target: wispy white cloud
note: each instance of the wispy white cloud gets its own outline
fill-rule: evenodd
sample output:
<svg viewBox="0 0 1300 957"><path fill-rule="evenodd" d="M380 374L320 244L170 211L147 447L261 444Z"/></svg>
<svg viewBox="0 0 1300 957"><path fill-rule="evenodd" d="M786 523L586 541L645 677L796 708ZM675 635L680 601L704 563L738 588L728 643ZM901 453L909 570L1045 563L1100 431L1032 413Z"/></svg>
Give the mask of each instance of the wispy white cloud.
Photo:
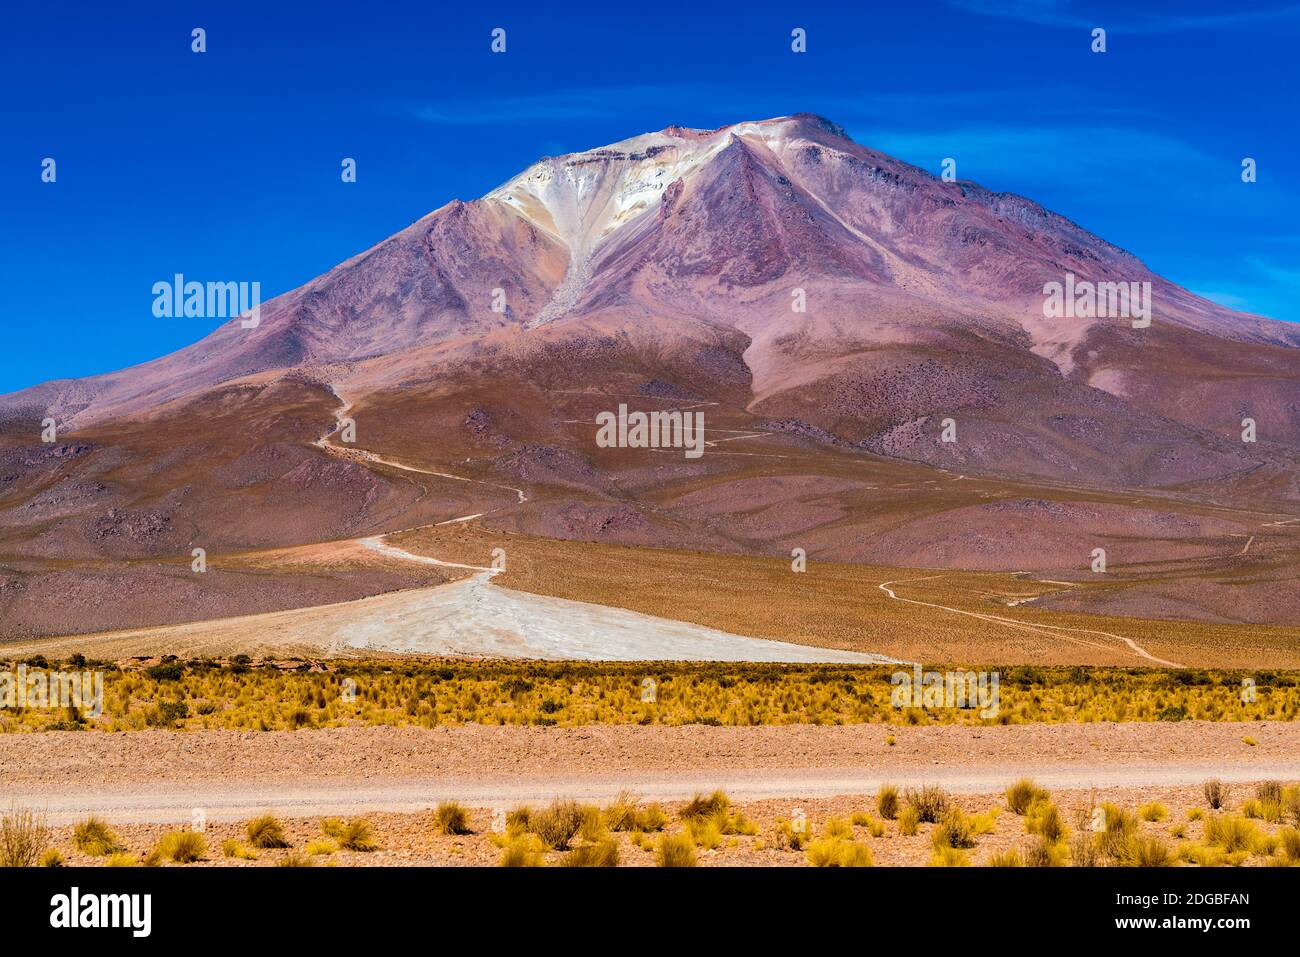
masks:
<svg viewBox="0 0 1300 957"><path fill-rule="evenodd" d="M1249 298L1238 294L1211 290L1197 289L1191 289L1195 294L1225 307L1240 311L1249 311L1250 307Z"/></svg>
<svg viewBox="0 0 1300 957"><path fill-rule="evenodd" d="M1169 189L1171 182L1192 177L1209 181L1222 161L1181 140L1148 128L1107 125L1084 125L1064 127L1007 125L991 127L958 128L940 132L918 132L865 126L851 129L856 140L937 173L944 157L957 160L957 177L1023 193L1041 184L1077 183L1090 200L1122 199L1129 201L1144 188ZM1223 190L1235 182L1233 169L1224 168Z"/></svg>
<svg viewBox="0 0 1300 957"><path fill-rule="evenodd" d="M600 86L543 92L533 94L472 97L459 96L445 101L431 101L407 106L409 113L420 120L443 125L481 126L508 123L545 123L584 119L613 118L633 110L661 107L667 103L697 102L700 91L683 86L647 85L618 87Z"/></svg>
<svg viewBox="0 0 1300 957"><path fill-rule="evenodd" d="M1039 88L1040 98L1034 103L1027 102L1022 90L989 88L946 88L929 90L821 92L813 98L778 88L765 88L760 83L746 87L682 84L603 85L517 95L503 94L451 98L404 104L402 111L423 121L450 126L477 126L507 123L549 123L585 119L616 118L639 113L662 113L685 106L692 114L725 123L759 119L805 111L819 112L846 126L857 120L882 120L906 116L914 126L945 126L976 113L998 116L1011 109L1025 123L1067 118L1077 122L1081 117L1125 119L1151 118L1146 111L1128 106L1098 106L1095 95L1082 87L1060 86ZM676 115L665 122L679 121Z"/></svg>
<svg viewBox="0 0 1300 957"><path fill-rule="evenodd" d="M1273 282L1286 284L1292 287L1293 291L1300 288L1300 266L1292 265L1280 265L1270 261L1257 258L1252 258L1247 261L1259 274Z"/></svg>
<svg viewBox="0 0 1300 957"><path fill-rule="evenodd" d="M1143 10L1135 3L1126 4L1115 13L1102 13L1093 8L1085 10L1070 0L946 0L949 6L966 12L993 18L1056 28L1089 29L1099 26L1129 34L1158 34L1256 25L1271 22L1300 22L1300 5L1277 5L1209 13L1190 12L1167 7Z"/></svg>
<svg viewBox="0 0 1300 957"><path fill-rule="evenodd" d="M1300 259L1300 237L1291 237L1295 255L1285 264L1255 256L1248 256L1222 261L1215 277L1183 284L1200 295L1230 308L1288 321L1300 321L1300 308L1297 304L1296 289L1300 287L1300 268L1289 263Z"/></svg>

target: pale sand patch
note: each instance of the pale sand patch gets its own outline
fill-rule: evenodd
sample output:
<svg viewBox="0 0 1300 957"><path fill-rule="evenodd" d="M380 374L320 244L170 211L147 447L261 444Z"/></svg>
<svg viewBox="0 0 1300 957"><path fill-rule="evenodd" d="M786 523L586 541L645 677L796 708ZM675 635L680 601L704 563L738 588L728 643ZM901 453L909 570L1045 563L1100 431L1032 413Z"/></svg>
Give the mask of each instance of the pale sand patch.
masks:
<svg viewBox="0 0 1300 957"><path fill-rule="evenodd" d="M482 571L470 577L435 588L398 593L382 603L382 615L366 608L365 613L319 622L314 638L328 646L410 653L554 660L635 660L878 663L894 661L883 656L739 636L706 627L607 606L514 591L490 584L491 571Z"/></svg>
<svg viewBox="0 0 1300 957"><path fill-rule="evenodd" d="M537 660L702 661L881 664L897 660L878 655L741 636L702 626L613 607L510 590L490 583L491 570L479 570L470 577L435 587L406 590L343 603L170 626L16 643L4 647L9 655L80 652L92 656L268 654L272 653L343 657L395 652L439 656L499 657ZM429 564L474 570L478 568L405 553L381 541L372 547L384 554L398 553Z"/></svg>

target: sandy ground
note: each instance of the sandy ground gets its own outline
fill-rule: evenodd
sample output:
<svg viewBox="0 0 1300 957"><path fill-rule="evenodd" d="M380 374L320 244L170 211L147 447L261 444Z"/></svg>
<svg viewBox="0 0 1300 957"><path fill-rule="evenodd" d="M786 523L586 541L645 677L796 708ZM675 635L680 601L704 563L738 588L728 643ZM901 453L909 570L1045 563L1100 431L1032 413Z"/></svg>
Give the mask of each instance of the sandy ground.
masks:
<svg viewBox="0 0 1300 957"><path fill-rule="evenodd" d="M745 637L695 625L612 607L513 591L490 583L491 572L480 571L468 578L431 589L406 592L385 603L383 613L325 619L312 637L334 648L340 643L352 648L426 654L553 660L646 660L885 663L895 660L878 655Z"/></svg>
<svg viewBox="0 0 1300 957"><path fill-rule="evenodd" d="M233 652L344 656L384 651L444 656L499 657L541 660L686 661L729 661L880 664L898 660L880 655L735 635L712 628L608 606L510 590L490 583L491 570L476 570L470 577L431 588L409 589L350 602L182 625L7 644L4 652L15 655L36 652L54 655L76 651L94 656L121 657L181 652L192 655L221 655ZM454 568L476 568L412 555L412 559ZM382 554L402 551L383 544Z"/></svg>
<svg viewBox="0 0 1300 957"><path fill-rule="evenodd" d="M490 866L498 864L502 851L492 842L504 811L515 805L468 806L471 834L446 836L435 829L430 804L414 811L366 813L365 818L372 824L380 849L367 853L346 851L310 858L315 866ZM803 816L810 839L820 835L831 818L847 821L852 814L864 811L879 820L873 793L822 798L736 800L736 805L757 830L757 834L725 837L719 848L697 850L698 866L804 866L809 862L805 851L784 847L776 835L781 822ZM1142 832L1159 836L1172 848L1180 841L1170 832L1179 825L1190 841L1203 837L1203 822L1188 822L1187 809L1206 809L1200 785L1147 788L1107 788L1086 791L1053 789L1052 797L1072 832L1095 803L1108 801L1131 809L1151 800L1165 804L1171 814L1164 822L1140 822ZM258 851L254 862L223 857L219 846L228 838L247 844L245 820L206 819L207 851L202 861L187 866L269 866L294 853L301 858L309 842L321 837L322 817L290 813L279 817L291 849ZM993 854L1013 850L1024 851L1033 841L1022 819L1006 810L1003 795L951 793L952 802L971 815L1002 807L993 833L978 835L975 847L965 852L973 865L987 864ZM853 840L867 844L877 866L923 866L930 860L932 824L922 824L916 836L902 835L896 821L886 821L882 835L872 836L864 826L853 826ZM138 823L109 819L131 855L144 855L164 833L191 826L191 809L171 823ZM620 866L653 866L659 834L651 834L638 846L626 832L611 835L619 847ZM77 852L72 842L72 824L68 822L53 825L54 842L69 864L94 866L104 861ZM681 801L664 804L670 819L667 832L681 832L677 815ZM1251 794L1249 786L1234 787L1234 804ZM547 864L559 863L561 852L546 853ZM1257 866L1264 861L1252 856L1244 865ZM1277 826L1260 824L1261 830L1274 831Z"/></svg>
<svg viewBox="0 0 1300 957"><path fill-rule="evenodd" d="M1024 774L1055 790L1142 789L1194 786L1213 776L1226 781L1300 780L1300 728L1285 723L1174 723L891 728L879 726L657 727L623 726L556 728L470 726L432 729L375 727L277 732L141 732L107 735L62 732L0 736L0 799L44 808L54 822L67 822L91 812L122 822L188 822L193 808L203 807L211 820L244 819L267 808L299 816L380 812L412 813L451 798L479 808L543 801L562 795L603 802L629 788L653 800L674 800L721 786L739 801L874 794L881 782L909 785L933 783L965 795L995 794Z"/></svg>

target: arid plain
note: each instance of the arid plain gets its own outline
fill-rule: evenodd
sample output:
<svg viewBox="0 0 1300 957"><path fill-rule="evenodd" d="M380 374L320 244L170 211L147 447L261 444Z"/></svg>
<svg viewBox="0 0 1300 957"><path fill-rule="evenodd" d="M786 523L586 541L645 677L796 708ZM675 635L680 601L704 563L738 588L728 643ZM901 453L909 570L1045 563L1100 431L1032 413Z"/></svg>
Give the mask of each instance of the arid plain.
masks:
<svg viewBox="0 0 1300 957"><path fill-rule="evenodd" d="M937 178L852 142L830 121L803 115L703 131L672 128L599 150L544 160L472 204L456 201L272 304L252 332L228 323L200 344L128 371L43 385L0 399L0 594L5 668L103 671L104 711L21 708L0 713L1 796L45 815L52 849L72 862L660 864L1292 864L1300 862L1300 491L1296 423L1300 338L1288 326L1224 309L1152 275L1136 258L1025 199ZM1045 319L1035 290L1064 271L1148 280L1160 294L1153 325ZM617 408L704 417L701 453L598 443L597 421ZM912 669L997 681L989 709L891 697ZM209 837L165 835L196 817ZM1242 417L1258 420L1263 440L1243 440ZM33 427L48 416L59 423L54 442Z"/></svg>

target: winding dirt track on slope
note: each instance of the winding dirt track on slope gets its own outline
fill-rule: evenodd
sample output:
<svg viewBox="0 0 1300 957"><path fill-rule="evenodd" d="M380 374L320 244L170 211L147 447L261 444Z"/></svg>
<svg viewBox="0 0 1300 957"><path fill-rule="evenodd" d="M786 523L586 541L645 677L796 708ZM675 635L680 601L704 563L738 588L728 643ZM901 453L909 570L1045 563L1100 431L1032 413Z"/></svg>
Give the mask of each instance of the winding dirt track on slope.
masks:
<svg viewBox="0 0 1300 957"><path fill-rule="evenodd" d="M351 542L390 559L475 572L472 576L431 588L410 590L338 606L333 614L327 606L299 610L304 632L310 631L313 643L340 652L376 651L549 659L822 662L872 664L893 663L896 659L869 653L830 649L737 635L685 622L652 616L621 608L514 591L489 584L502 568L451 562L408 551L388 542L393 534L479 519L499 509L485 511L391 532L356 539ZM524 489L410 465L361 448L341 446L330 440L341 431L352 405L331 383L330 390L340 403L335 412L335 428L313 444L330 454L360 462L512 491L521 505L529 500Z"/></svg>
<svg viewBox="0 0 1300 957"><path fill-rule="evenodd" d="M109 657L149 656L165 653L216 656L236 653L360 656L388 653L553 660L684 661L875 664L896 663L896 659L873 653L816 647L730 633L700 625L611 606L512 590L490 583L501 568L448 561L412 552L389 542L390 537L404 532L475 520L510 506L505 506L380 534L328 543L328 547L355 560L370 551L376 558L468 571L471 575L435 586L395 591L351 601L226 618L49 639L7 646L9 650L51 653L78 651ZM314 442L322 451L351 461L485 486L513 493L517 504L530 500L524 489L411 465L362 449L337 445L330 439L341 430L352 405L330 386L339 403L334 429Z"/></svg>
<svg viewBox="0 0 1300 957"><path fill-rule="evenodd" d="M341 404L335 411L335 428L314 442L315 446L343 458L357 457L366 462L378 464L405 471L431 475L452 480L507 490L516 493L519 504L529 501L526 493L520 488L469 478L449 473L426 469L391 460L365 449L339 446L330 440L343 429L343 420L352 407L352 403L341 395L334 384L329 384L328 388ZM469 520L489 513L479 513L432 524L437 525ZM414 528L433 527L426 525Z"/></svg>
<svg viewBox="0 0 1300 957"><path fill-rule="evenodd" d="M945 576L928 576L920 578L887 581L876 586L894 600L963 615L1054 638L1063 638L1068 641L1113 652L1113 647L1057 632L1074 632L1098 635L1115 639L1126 644L1135 656L1157 664L1173 668L1182 668L1180 664L1154 656L1130 638L1103 631L1033 623L991 614L974 612L934 603L899 597L890 586L921 581L935 580Z"/></svg>

